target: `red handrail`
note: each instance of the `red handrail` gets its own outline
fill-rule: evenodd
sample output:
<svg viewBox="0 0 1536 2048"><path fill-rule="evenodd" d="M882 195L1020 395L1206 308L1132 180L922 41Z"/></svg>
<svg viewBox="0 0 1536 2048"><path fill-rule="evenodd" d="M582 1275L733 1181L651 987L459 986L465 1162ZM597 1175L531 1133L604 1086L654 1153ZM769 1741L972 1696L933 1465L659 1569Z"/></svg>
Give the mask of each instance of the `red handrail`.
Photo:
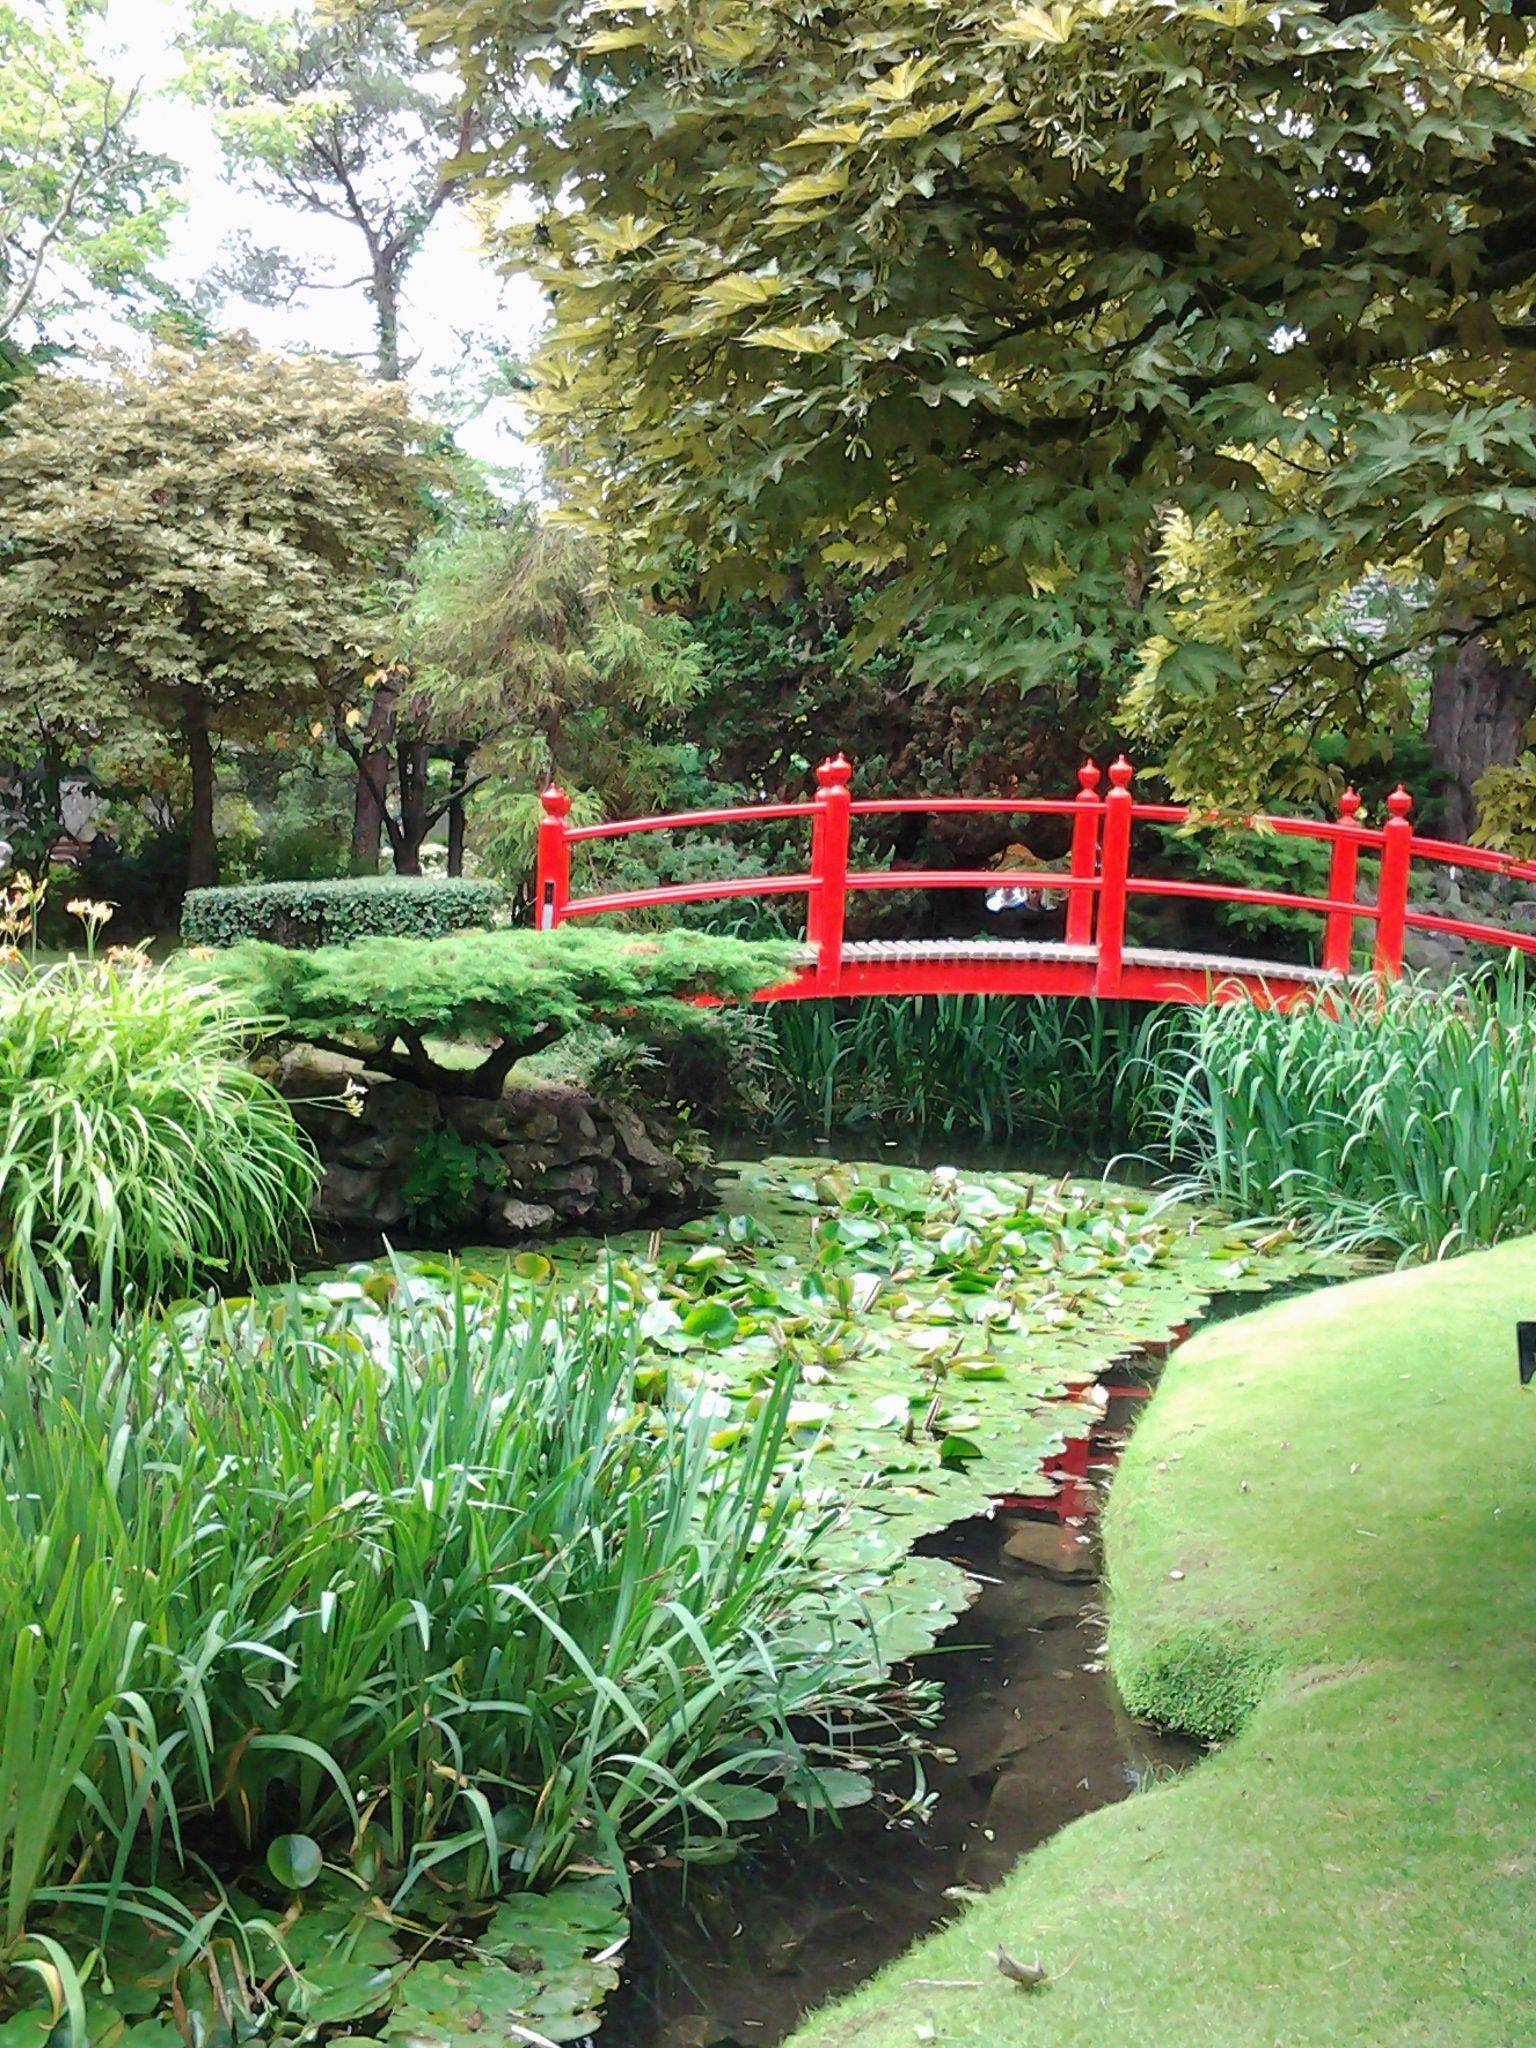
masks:
<svg viewBox="0 0 1536 2048"><path fill-rule="evenodd" d="M910 889L1009 889L1065 898L1066 928L1060 970L1046 959L1037 988L1058 992L1192 996L1199 957L1170 977L1147 968L1145 951L1127 958L1126 913L1132 899L1164 898L1269 908L1315 915L1323 922L1323 969L1349 974L1358 927L1373 928L1373 970L1388 979L1400 974L1407 931L1433 931L1524 953L1536 953L1536 936L1414 908L1409 891L1414 866L1449 865L1536 884L1536 863L1412 833L1410 797L1400 788L1390 795L1381 825L1359 823L1360 798L1346 790L1336 820L1258 815L1240 821L1239 829L1310 840L1330 848L1328 883L1322 895L1132 872L1133 829L1140 824L1221 824L1216 814L1132 797L1133 769L1123 756L1112 764L1103 794L1097 765L1084 763L1076 797L851 797L849 764L840 754L820 764L812 801L752 804L570 826L570 799L556 787L544 792L538 842L535 920L546 929L571 918L758 897L802 896L814 965L795 981L767 994L833 993L885 986L864 967L850 984L842 932L849 894ZM570 853L575 844L669 830L803 820L810 822L809 859L804 870L570 895ZM1066 869L848 869L853 821L910 815L1062 818L1073 825ZM905 987L1024 987L1017 972L965 967L962 979L930 971ZM1375 901L1358 901L1358 867L1362 854L1376 863ZM1254 965L1249 980L1262 993L1266 975L1284 977L1288 970ZM1044 960L1053 950L1044 945L1022 949Z"/></svg>
<svg viewBox="0 0 1536 2048"><path fill-rule="evenodd" d="M928 814L949 815L998 815L1021 814L1040 816L1071 817L1076 809L1075 800L1048 799L943 798L923 797L891 799L859 799L851 802L850 811L857 816Z"/></svg>
<svg viewBox="0 0 1536 2048"><path fill-rule="evenodd" d="M1077 877L1051 869L994 868L981 870L885 869L850 872L845 879L848 891L891 889L960 888L1005 889L1048 893L1082 891L1096 892L1100 885L1097 877Z"/></svg>
<svg viewBox="0 0 1536 2048"><path fill-rule="evenodd" d="M1380 918L1379 906L1360 903L1354 900L1311 896L1238 885L1205 883L1177 878L1128 878L1126 885L1127 895L1166 897L1223 903L1249 904L1302 912L1341 913L1370 920Z"/></svg>
<svg viewBox="0 0 1536 2048"><path fill-rule="evenodd" d="M651 815L633 819L606 821L567 829L567 842L574 843L665 830L690 828L708 825L767 821L814 816L818 807L813 801L756 805L724 809L712 809L666 815Z"/></svg>

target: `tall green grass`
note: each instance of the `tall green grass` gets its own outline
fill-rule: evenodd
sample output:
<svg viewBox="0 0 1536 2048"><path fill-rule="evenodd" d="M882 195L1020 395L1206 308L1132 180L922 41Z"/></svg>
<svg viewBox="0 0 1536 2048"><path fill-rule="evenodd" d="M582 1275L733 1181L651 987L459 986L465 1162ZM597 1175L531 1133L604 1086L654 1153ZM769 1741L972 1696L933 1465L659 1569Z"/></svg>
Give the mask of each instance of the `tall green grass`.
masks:
<svg viewBox="0 0 1536 2048"><path fill-rule="evenodd" d="M766 1012L764 1100L770 1122L832 1131L872 1124L935 1135L972 1134L986 1142L1019 1137L1094 1147L1140 1143L1154 1091L1142 1052L1150 1026L1148 1012L1123 1004L987 995L777 1003Z"/></svg>
<svg viewBox="0 0 1536 2048"><path fill-rule="evenodd" d="M51 967L0 976L0 1286L29 1301L38 1272L56 1290L76 1275L163 1292L212 1272L250 1272L285 1250L302 1229L317 1170L311 1149L277 1091L245 1063L242 1022L226 995L185 975L159 972L133 959L128 965L73 959Z"/></svg>
<svg viewBox="0 0 1536 2048"><path fill-rule="evenodd" d="M1154 1028L1143 1050L1160 1148L1190 1175L1193 1190L1245 1215L1274 1215L1300 1221L1328 1242L1385 1249L1403 1259L1445 1257L1536 1229L1536 1005L1519 971L1505 971L1438 987L1404 981L1278 1012L1245 1001L1167 1014Z"/></svg>
<svg viewBox="0 0 1536 2048"><path fill-rule="evenodd" d="M0 1311L0 1631L13 1652L0 1710L0 1965L58 1911L105 1922L127 1904L187 1922L281 1835L302 1832L344 1863L365 1843L394 1909L426 1883L467 1899L552 1880L574 1860L618 1866L642 1842L718 1840L743 1810L764 1811L763 1784L818 1803L821 1766L885 1709L883 1668L861 1614L811 1554L825 1511L806 1503L804 1458L788 1451L788 1369L741 1426L725 1429L708 1390L675 1398L607 1307L530 1313L509 1294L411 1282L402 1275L126 1323L76 1299L32 1328Z"/></svg>

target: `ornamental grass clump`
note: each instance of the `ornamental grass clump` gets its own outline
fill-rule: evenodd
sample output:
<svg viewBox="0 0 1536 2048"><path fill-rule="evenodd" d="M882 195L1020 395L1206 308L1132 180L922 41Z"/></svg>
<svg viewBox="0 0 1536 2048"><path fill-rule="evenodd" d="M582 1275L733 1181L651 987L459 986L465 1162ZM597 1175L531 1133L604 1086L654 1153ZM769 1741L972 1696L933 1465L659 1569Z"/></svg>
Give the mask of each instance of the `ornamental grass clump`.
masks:
<svg viewBox="0 0 1536 2048"><path fill-rule="evenodd" d="M158 1294L185 1287L203 1276L257 1271L287 1251L302 1233L317 1171L312 1150L277 1091L246 1064L248 1019L224 990L192 976L158 972L130 954L121 959L73 959L34 972L17 962L0 981L0 1286L22 1303L33 1303L39 1278L56 1290L77 1276L105 1288L128 1285Z"/></svg>
<svg viewBox="0 0 1536 2048"><path fill-rule="evenodd" d="M128 1322L75 1300L32 1330L0 1311L0 1630L17 1655L0 1726L0 1968L24 1936L51 1927L74 1947L109 1936L115 1915L146 1914L197 1945L234 1887L303 1889L325 1865L342 1871L349 1914L374 1899L389 1924L439 1923L496 1896L550 1885L573 1865L623 1873L627 1859L662 1840L698 1854L785 1798L834 1805L858 1731L878 1746L889 1682L865 1616L813 1552L828 1512L807 1497L808 1446L793 1448L790 1368L727 1430L707 1384L682 1389L637 1353L633 1329L607 1299L566 1307L461 1281L418 1282L401 1270Z"/></svg>
<svg viewBox="0 0 1536 2048"><path fill-rule="evenodd" d="M1167 1017L1147 1048L1161 1142L1192 1177L1192 1190L1241 1214L1292 1218L1335 1245L1383 1249L1403 1259L1447 1257L1536 1229L1536 1007L1523 974L1516 967L1443 985L1372 983L1282 1012L1239 1000Z"/></svg>

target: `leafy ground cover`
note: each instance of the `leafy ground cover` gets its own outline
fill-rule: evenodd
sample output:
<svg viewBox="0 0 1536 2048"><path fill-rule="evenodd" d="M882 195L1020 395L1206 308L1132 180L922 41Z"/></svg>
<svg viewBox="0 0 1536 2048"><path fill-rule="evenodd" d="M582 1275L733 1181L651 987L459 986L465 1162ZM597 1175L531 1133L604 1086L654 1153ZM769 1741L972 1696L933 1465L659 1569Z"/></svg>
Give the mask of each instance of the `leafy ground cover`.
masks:
<svg viewBox="0 0 1536 2048"><path fill-rule="evenodd" d="M1286 1302L1199 1334L1177 1355L1117 1477L1107 1517L1113 1666L1136 1707L1197 1728L1238 1727L1233 1739L1188 1775L1072 1825L951 1926L795 2036L795 2048L1106 2041L1118 2048L1504 2048L1528 2038L1536 1993L1529 1938L1536 1771L1528 1720L1536 1665L1530 1622L1536 1527L1530 1480L1531 1395L1517 1389L1511 1324L1536 1298L1536 1239ZM1043 1969L1046 1982L1026 1991L997 1968L997 1949Z"/></svg>

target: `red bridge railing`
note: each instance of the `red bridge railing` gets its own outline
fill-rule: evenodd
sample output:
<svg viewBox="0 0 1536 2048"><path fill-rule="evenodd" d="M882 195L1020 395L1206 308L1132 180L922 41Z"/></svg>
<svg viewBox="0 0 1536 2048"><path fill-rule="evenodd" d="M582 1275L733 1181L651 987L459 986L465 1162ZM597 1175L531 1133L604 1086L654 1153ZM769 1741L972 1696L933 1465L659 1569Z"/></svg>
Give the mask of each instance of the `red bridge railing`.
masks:
<svg viewBox="0 0 1536 2048"><path fill-rule="evenodd" d="M1401 975L1406 933L1417 928L1521 953L1536 953L1536 934L1417 908L1411 895L1414 873L1427 867L1457 868L1536 885L1536 863L1413 833L1412 800L1401 786L1388 797L1381 825L1361 824L1359 795L1346 789L1333 821L1268 815L1244 820L1245 829L1323 843L1331 849L1326 893L1320 896L1138 872L1131 863L1136 825L1203 822L1186 806L1138 802L1131 794L1134 770L1123 756L1110 765L1106 791L1096 763L1083 764L1076 796L1062 799L945 797L853 798L850 763L840 754L818 766L814 800L695 811L571 826L569 796L554 786L543 793L537 855L535 922L544 930L576 918L745 898L804 897L806 939L814 960L794 984L770 993L802 995L872 992L874 984L851 976L844 927L849 895L881 890L1014 888L1066 896L1065 927L1059 945L1028 948L1047 962L1052 952L1079 972L1041 986L1104 996L1200 996L1187 965L1173 981L1126 941L1128 909L1138 899L1181 899L1207 904L1260 906L1315 915L1320 923L1319 970L1339 977L1351 973L1358 925L1372 930L1371 971L1389 979ZM653 832L733 827L798 820L808 827L808 859L803 871L571 895L572 850L584 844ZM1057 818L1071 822L1066 869L851 869L853 822L908 814ZM942 965L943 942L929 942L936 959L916 986L971 990L1023 986L1016 972L993 972L975 947ZM1306 971L1276 967L1246 977L1227 961L1220 967L1222 984L1293 979ZM1375 900L1359 900L1361 857L1376 863ZM887 973L880 987L904 986L900 976ZM999 941L995 959L1004 961L1009 946Z"/></svg>

